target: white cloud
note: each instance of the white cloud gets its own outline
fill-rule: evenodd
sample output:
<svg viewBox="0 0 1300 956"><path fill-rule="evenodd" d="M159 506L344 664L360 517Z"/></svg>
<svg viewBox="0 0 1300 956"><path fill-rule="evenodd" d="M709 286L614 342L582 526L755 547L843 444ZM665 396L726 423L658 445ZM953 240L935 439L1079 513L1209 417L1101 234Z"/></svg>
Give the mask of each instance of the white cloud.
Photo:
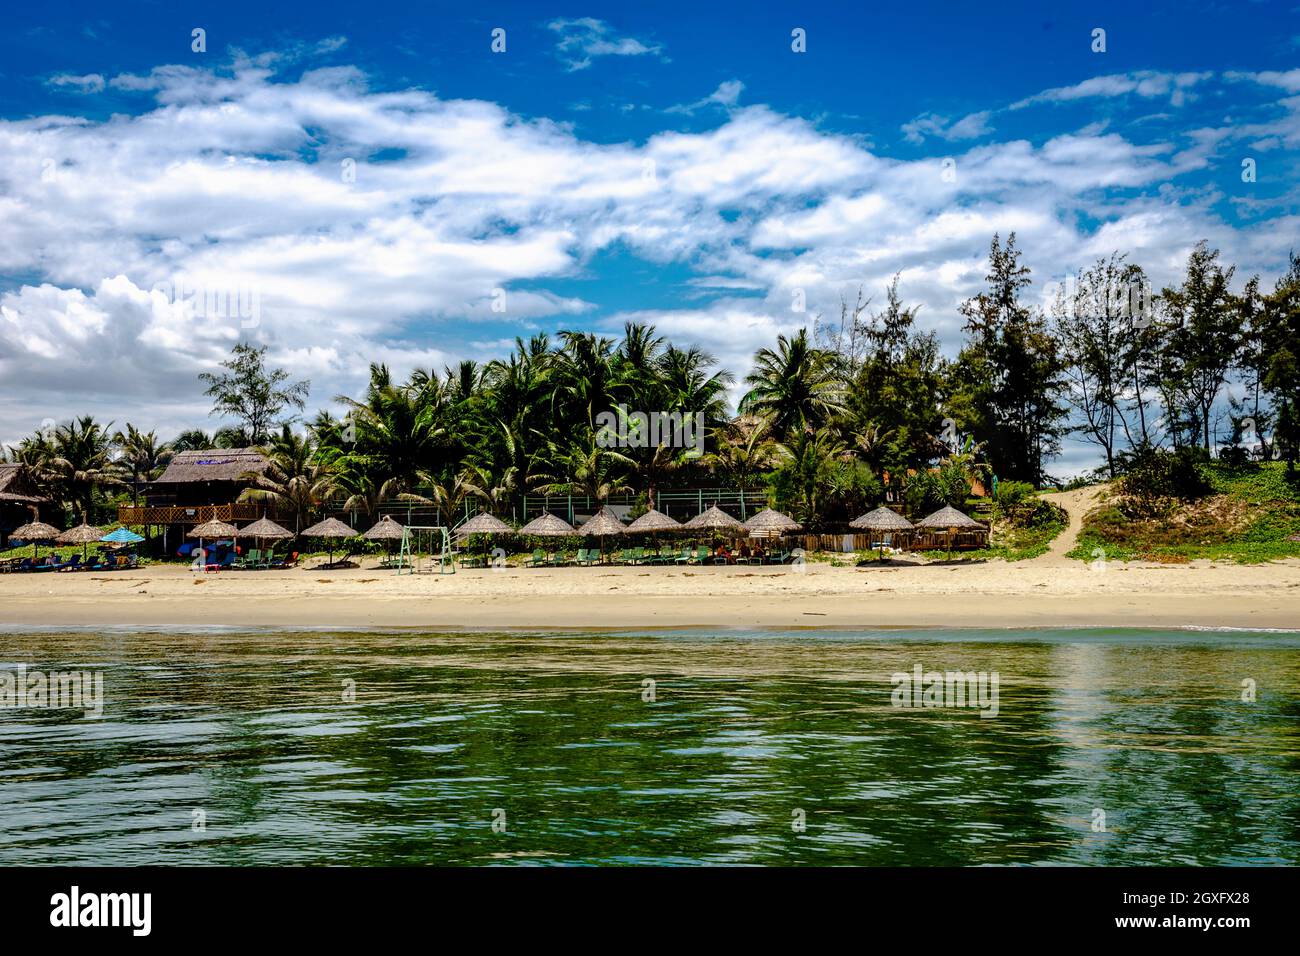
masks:
<svg viewBox="0 0 1300 956"><path fill-rule="evenodd" d="M96 73L87 75L56 74L47 81L50 86L70 88L77 92L84 93L98 93L103 91L105 87L105 79L101 74Z"/></svg>
<svg viewBox="0 0 1300 956"><path fill-rule="evenodd" d="M106 87L152 95L152 108L99 121L66 116L0 121L0 275L28 277L0 295L0 441L13 441L45 419L84 413L170 432L208 420L196 373L214 368L240 337L270 346L272 358L312 382L312 406L363 388L369 361L385 360L402 376L409 368L491 356L492 344L537 329L622 325L599 310L604 286L576 295L569 280L591 277L592 260L611 249L683 270L682 307L636 312L669 334L702 343L742 376L755 349L827 312L860 287L877 298L893 274L951 353L961 339L956 304L982 286L990 235L1017 231L1037 281L1058 277L1115 248L1125 249L1161 283L1173 280L1193 242L1207 237L1247 274L1283 268L1294 216L1233 229L1220 218L1218 194L1189 187L1179 177L1213 163L1233 143L1275 139L1284 149L1300 147L1296 108L1276 120L1179 133L1168 141L1138 142L1101 125L1031 141L986 142L953 154L955 176L933 155L905 162L876 155L865 143L760 105L740 107L738 80L702 100L728 108L702 132L661 131L641 143L595 143L552 120L522 118L489 101L441 99L423 90L376 91L357 69L340 65L281 82L276 65L244 57L223 72L178 65L105 80ZM198 317L170 308L162 288L177 284L257 291L261 320L244 328L237 315ZM954 143L988 122L978 113L940 129ZM791 312L794 289L804 290L808 312ZM505 290L505 313L492 311L498 287Z"/></svg>
<svg viewBox="0 0 1300 956"><path fill-rule="evenodd" d="M907 141L919 145L928 137L938 137L948 141L954 141L978 138L988 135L993 131L989 123L992 114L989 110L969 114L956 121L951 121L946 117L930 113L922 114L901 127Z"/></svg>
<svg viewBox="0 0 1300 956"><path fill-rule="evenodd" d="M1176 73L1146 70L1092 77L1074 85L1050 89L1013 103L1010 108L1017 109L1040 103L1058 103L1090 98L1113 98L1132 94L1145 98L1168 97L1172 106L1180 106L1187 102L1194 87L1212 77L1212 72L1184 72Z"/></svg>
<svg viewBox="0 0 1300 956"><path fill-rule="evenodd" d="M714 92L707 96L690 104L682 104L669 107L665 109L666 113L692 114L698 110L712 106L717 106L728 109L735 107L738 103L739 97L744 88L744 84L738 80L723 81Z"/></svg>
<svg viewBox="0 0 1300 956"><path fill-rule="evenodd" d="M554 19L546 25L558 35L557 53L572 72L585 69L591 65L594 58L605 56L627 56L658 55L662 53L662 47L657 44L648 43L629 36L619 34L605 21L590 17L573 19Z"/></svg>

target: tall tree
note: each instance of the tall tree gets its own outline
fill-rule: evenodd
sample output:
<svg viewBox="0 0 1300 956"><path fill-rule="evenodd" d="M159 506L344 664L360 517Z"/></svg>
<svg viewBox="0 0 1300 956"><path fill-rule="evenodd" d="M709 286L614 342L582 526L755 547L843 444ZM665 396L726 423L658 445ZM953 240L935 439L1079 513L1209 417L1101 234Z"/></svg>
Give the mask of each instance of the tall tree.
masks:
<svg viewBox="0 0 1300 956"><path fill-rule="evenodd" d="M821 428L835 415L843 411L843 384L840 365L835 354L810 344L806 329L801 329L790 337L779 335L776 349L761 348L755 355L754 369L744 380L750 387L740 402L740 412L756 414L767 421L775 438L783 441L796 433Z"/></svg>
<svg viewBox="0 0 1300 956"><path fill-rule="evenodd" d="M1030 270L1021 263L1013 232L1004 246L995 234L990 247L988 289L965 301L959 309L966 318L967 345L962 349L955 374L964 398L962 411L977 440L987 443L991 463L1000 477L1043 483L1045 458L1058 453L1065 408L1059 403L1062 363L1044 317L1021 302L1022 293L1031 283Z"/></svg>
<svg viewBox="0 0 1300 956"><path fill-rule="evenodd" d="M1178 385L1199 425L1203 447L1208 455L1211 450L1212 410L1233 368L1239 364L1242 336L1240 306L1229 288L1236 266L1225 269L1218 263L1219 251L1209 249L1207 241L1200 241L1189 255L1183 282L1177 287L1165 287L1160 297L1170 328L1168 345L1177 364Z"/></svg>
<svg viewBox="0 0 1300 956"><path fill-rule="evenodd" d="M1117 251L1108 258L1099 258L1091 267L1083 271L1073 289L1063 286L1053 306L1054 332L1059 345L1066 383L1064 398L1080 419L1074 430L1086 440L1102 448L1109 477L1116 476L1116 451L1122 440L1131 447L1135 444L1125 412L1133 392L1129 363L1133 356L1130 344L1138 327L1133 318L1135 291L1140 295L1144 279L1140 267L1125 262L1125 256Z"/></svg>
<svg viewBox="0 0 1300 956"><path fill-rule="evenodd" d="M245 343L235 345L230 359L222 363L223 373L201 373L198 378L209 385L204 394L213 399L212 416L234 416L251 444L262 444L270 439L272 429L295 421L294 417L282 417L289 408L301 411L304 407L310 384L307 380L292 382L288 372L281 368L268 368L265 359L267 347L256 348Z"/></svg>

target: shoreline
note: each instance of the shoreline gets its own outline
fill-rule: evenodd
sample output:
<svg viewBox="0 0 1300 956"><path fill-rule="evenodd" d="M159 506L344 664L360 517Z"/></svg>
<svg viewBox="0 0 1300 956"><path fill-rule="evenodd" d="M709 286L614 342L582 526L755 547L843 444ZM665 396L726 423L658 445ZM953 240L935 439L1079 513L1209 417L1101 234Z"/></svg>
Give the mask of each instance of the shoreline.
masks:
<svg viewBox="0 0 1300 956"><path fill-rule="evenodd" d="M617 631L695 628L807 630L922 627L1019 628L1039 627L1234 628L1257 630L1300 628L1300 560L1248 566L1205 562L1176 566L1116 562L1099 572L1080 562L991 562L967 565L899 565L863 568L810 565L801 573L788 568L700 567L691 569L626 567L464 570L452 575L401 575L368 567L339 571L226 572L198 575L182 566L159 566L127 572L0 576L0 624L30 629L213 626L243 628L402 629L432 631Z"/></svg>

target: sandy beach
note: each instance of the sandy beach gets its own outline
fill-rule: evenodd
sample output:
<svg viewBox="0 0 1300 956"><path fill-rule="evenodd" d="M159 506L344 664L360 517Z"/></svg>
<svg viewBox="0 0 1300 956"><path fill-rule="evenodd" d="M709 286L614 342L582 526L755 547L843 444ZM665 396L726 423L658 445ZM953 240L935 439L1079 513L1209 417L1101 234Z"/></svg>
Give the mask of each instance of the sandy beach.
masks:
<svg viewBox="0 0 1300 956"><path fill-rule="evenodd" d="M810 562L802 571L785 567L592 567L462 570L453 575L402 575L369 567L324 571L301 568L280 571L199 573L175 565L112 573L0 575L0 624L50 627L95 625L194 626L410 627L435 630L498 629L717 627L751 628L921 626L1201 626L1267 628L1300 628L1300 560L1250 566L1203 562L1180 566L1112 562L1101 568L1049 555L1035 561L846 567Z"/></svg>

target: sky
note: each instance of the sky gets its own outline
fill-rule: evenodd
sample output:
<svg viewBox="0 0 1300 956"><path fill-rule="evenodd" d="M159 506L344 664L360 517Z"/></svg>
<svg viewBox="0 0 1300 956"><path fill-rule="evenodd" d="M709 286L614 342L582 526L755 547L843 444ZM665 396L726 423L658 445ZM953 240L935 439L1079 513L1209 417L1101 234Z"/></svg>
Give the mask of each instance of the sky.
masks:
<svg viewBox="0 0 1300 956"><path fill-rule="evenodd" d="M1176 281L1192 245L1205 238L1238 268L1236 286L1255 273L1271 288L1300 233L1300 4L1289 2L908 3L390 4L82 3L9 5L0 28L0 444L80 413L173 435L188 427L216 428L198 380L242 341L268 346L271 359L312 382L309 412L364 390L370 362L388 362L394 373L504 355L516 337L573 328L617 334L627 320L649 321L675 342L700 344L742 378L755 350L837 311L860 288L879 305L892 275L950 356L962 345L959 303L982 288L991 236L1015 231L1039 299L1099 257L1121 249L1160 286ZM1095 449L1071 441L1049 471L1068 476L1096 463Z"/></svg>

